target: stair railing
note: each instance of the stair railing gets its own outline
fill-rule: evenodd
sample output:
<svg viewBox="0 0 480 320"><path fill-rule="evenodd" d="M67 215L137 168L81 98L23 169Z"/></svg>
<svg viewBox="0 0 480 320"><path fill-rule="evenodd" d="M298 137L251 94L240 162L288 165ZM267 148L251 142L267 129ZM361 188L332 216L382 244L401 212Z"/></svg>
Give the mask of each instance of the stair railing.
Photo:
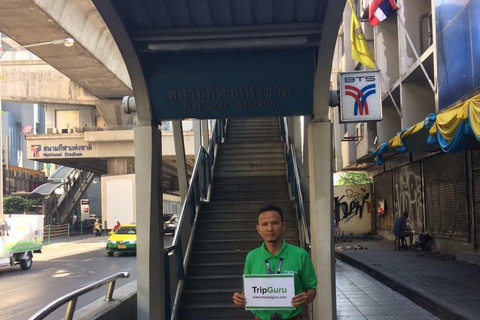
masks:
<svg viewBox="0 0 480 320"><path fill-rule="evenodd" d="M303 195L301 185L300 175L299 173L294 142L293 144L289 142L289 136L287 118L280 118L280 125L282 137L284 144L285 155L287 164L287 177L289 185L290 196L294 198L296 206L297 220L297 225L299 230L300 242L300 246L310 252L311 246L310 237L306 218Z"/></svg>
<svg viewBox="0 0 480 320"><path fill-rule="evenodd" d="M222 141L226 131L227 120L216 120L212 129L208 151L201 147L198 152L187 193L179 218L179 222L173 240L172 245L164 249L165 297L165 319L175 319L184 283L183 281L188 263L193 242L196 218L202 202L207 200L213 177L213 168L215 161L218 146Z"/></svg>

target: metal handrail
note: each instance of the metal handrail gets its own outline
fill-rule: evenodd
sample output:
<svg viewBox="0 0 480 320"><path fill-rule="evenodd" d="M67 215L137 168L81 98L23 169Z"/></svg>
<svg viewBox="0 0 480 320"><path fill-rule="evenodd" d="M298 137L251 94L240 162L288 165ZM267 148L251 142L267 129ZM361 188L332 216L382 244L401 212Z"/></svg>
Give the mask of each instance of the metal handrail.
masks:
<svg viewBox="0 0 480 320"><path fill-rule="evenodd" d="M301 245L308 251L310 252L311 246L309 232L306 219L303 195L301 185L296 158L295 145L289 142L289 136L287 119L284 117L280 119L281 131L285 146L285 153L287 164L287 177L290 184L290 191L295 200L297 209L297 219L299 223Z"/></svg>
<svg viewBox="0 0 480 320"><path fill-rule="evenodd" d="M89 285L72 292L57 299L52 302L33 315L29 320L40 320L44 319L53 312L63 305L68 303L66 310L64 319L69 320L73 319L74 314L77 301L79 297L83 295L99 288L107 284L109 285L105 297L105 301L114 301L112 300L116 280L119 278L129 278L129 272L120 272L108 277Z"/></svg>
<svg viewBox="0 0 480 320"><path fill-rule="evenodd" d="M166 319L174 318L178 307L178 300L182 292L185 268L188 264L191 249L193 241L193 235L195 231L195 223L197 215L197 209L201 203L200 195L206 201L208 193L208 188L211 187L213 173L212 169L215 163L216 146L221 143L225 132L225 121L218 119L212 129L208 151L203 147L199 148L186 196L183 204L175 234L173 238L172 244L164 249L165 265L165 311ZM177 284L170 282L170 268L176 260L177 276L176 274ZM175 296L173 301L170 290L176 287ZM184 230L186 221L190 222L190 230ZM188 236L182 240L182 235L188 232ZM187 215L191 218L187 221ZM176 259L172 256L176 254Z"/></svg>
<svg viewBox="0 0 480 320"><path fill-rule="evenodd" d="M301 225L304 237L305 242L304 247L310 250L311 248L311 244L309 235L309 231L307 226L306 219L304 204L303 193L301 189L301 184L298 169L294 144L291 144L290 147L291 156L293 164L294 170L295 179L296 187L296 198L298 197L297 205L299 206L301 218L303 222Z"/></svg>

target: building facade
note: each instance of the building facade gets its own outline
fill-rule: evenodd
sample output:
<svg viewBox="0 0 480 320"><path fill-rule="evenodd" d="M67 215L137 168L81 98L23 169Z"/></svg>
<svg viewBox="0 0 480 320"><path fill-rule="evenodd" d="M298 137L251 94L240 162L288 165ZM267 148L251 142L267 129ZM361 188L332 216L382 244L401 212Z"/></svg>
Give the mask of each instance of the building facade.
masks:
<svg viewBox="0 0 480 320"><path fill-rule="evenodd" d="M335 124L335 170L366 170L373 178L373 204L374 227L379 234L393 240L393 220L406 210L410 214L409 223L417 238L421 232L427 232L434 237L435 250L448 254L462 255L476 253L480 246L480 155L477 130L479 119L475 118L477 105L480 101L480 0L447 2L438 0L425 1L397 0L398 11L374 27L368 21L368 1L355 1L357 14L381 75L382 89L383 121L348 124L339 123L336 111L331 113ZM351 8L347 5L344 15L344 24L339 33L332 77L332 88L336 89L338 72L369 69L351 59L350 28Z"/></svg>

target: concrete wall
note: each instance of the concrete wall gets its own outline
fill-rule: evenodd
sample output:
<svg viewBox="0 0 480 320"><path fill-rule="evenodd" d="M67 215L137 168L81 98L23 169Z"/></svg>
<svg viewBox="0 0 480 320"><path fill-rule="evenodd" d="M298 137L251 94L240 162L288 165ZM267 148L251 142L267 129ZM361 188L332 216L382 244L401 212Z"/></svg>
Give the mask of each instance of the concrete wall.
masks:
<svg viewBox="0 0 480 320"><path fill-rule="evenodd" d="M109 320L113 319L120 320L131 320L137 318L137 280L130 283L115 290L113 297L114 301L104 301L104 298L101 298L75 312L75 319L86 319ZM116 280L121 283L122 279Z"/></svg>
<svg viewBox="0 0 480 320"><path fill-rule="evenodd" d="M339 221L340 233L344 232L346 236L352 233L355 235L360 235L363 233L367 233L372 231L372 215L371 211L372 205L372 198L371 185L354 185L350 186L334 186L334 195L335 205L334 207L335 215Z"/></svg>

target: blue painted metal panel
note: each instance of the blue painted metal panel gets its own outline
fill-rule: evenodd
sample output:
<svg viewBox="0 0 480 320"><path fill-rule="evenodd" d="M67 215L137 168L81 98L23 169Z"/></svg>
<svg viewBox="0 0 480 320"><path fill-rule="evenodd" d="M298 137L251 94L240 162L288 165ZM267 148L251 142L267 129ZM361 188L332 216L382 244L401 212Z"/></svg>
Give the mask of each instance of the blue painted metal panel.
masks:
<svg viewBox="0 0 480 320"><path fill-rule="evenodd" d="M472 39L473 71L473 82L474 80L473 87L476 88L480 88L480 0L476 0L471 3L470 15L470 19L472 24Z"/></svg>
<svg viewBox="0 0 480 320"><path fill-rule="evenodd" d="M313 83L315 54L313 50L303 50L301 51L269 52L222 54L169 56L165 59L160 56L150 57L145 70L148 70L147 78L154 119L163 120L194 118L202 119L243 117L309 115L313 109Z"/></svg>
<svg viewBox="0 0 480 320"><path fill-rule="evenodd" d="M474 74L480 72L475 70L475 65L480 65L479 43L480 43L478 34L480 31L478 8L480 0L453 2L442 0L437 0L436 5L437 37L436 41L437 47L439 102L439 109L443 109L450 106L464 96L472 92L478 86L479 80L475 81Z"/></svg>

